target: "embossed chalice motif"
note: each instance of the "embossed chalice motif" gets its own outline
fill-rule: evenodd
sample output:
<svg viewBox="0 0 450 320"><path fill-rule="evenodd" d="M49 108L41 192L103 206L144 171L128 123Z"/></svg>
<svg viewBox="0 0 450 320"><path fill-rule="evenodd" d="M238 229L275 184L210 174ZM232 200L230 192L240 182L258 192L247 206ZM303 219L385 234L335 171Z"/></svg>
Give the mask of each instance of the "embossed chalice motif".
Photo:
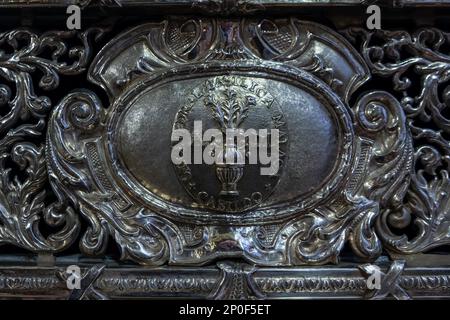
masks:
<svg viewBox="0 0 450 320"><path fill-rule="evenodd" d="M253 96L246 96L244 101L239 101L235 90L228 88L223 93L224 99L219 102L215 96L209 94L205 99L205 104L210 110L213 117L219 125L223 135L228 130L235 130L239 128L248 115L249 108L257 104ZM219 152L216 156L216 174L218 179L221 183L221 190L219 195L225 197L236 197L240 195L237 189L238 182L243 177L244 169L245 157L234 141L228 141L221 147Z"/></svg>
<svg viewBox="0 0 450 320"><path fill-rule="evenodd" d="M190 138L186 138L189 146L182 154L185 158L182 163L173 164L178 180L195 202L192 206L217 212L240 213L258 206L273 193L280 179L288 150L288 135L286 121L277 100L266 88L267 80L256 81L248 77L232 75L220 75L198 81L176 113L173 128L173 134L185 128ZM271 167L273 163L279 164L278 171L274 174L262 174L263 170ZM278 147L279 152L272 152L272 141L277 141L277 137L272 140L272 134L280 137ZM184 139L172 141L172 146L176 151Z"/></svg>
<svg viewBox="0 0 450 320"><path fill-rule="evenodd" d="M218 156L220 157L224 157L227 159L237 159L236 163L220 163L216 164L216 174L218 178L222 185L222 188L219 194L221 196L239 196L239 192L237 189L237 184L242 177L244 170L242 162L243 156L240 150L238 150L235 144L225 144L224 149L226 153L220 152Z"/></svg>

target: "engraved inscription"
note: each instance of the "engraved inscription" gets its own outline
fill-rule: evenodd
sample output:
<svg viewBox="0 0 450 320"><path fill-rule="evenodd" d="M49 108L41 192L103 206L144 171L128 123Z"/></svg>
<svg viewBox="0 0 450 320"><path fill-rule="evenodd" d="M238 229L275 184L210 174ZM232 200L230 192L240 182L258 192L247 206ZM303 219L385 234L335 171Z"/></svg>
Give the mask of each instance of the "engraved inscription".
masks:
<svg viewBox="0 0 450 320"><path fill-rule="evenodd" d="M236 76L219 76L206 81L192 91L187 99L187 103L181 107L175 118L173 130L186 129L192 133L194 143L192 149L195 154L195 148L200 147L202 154L208 151L208 146L199 136L203 136L203 129L216 128L223 133L222 143L218 149L220 154L209 154L219 159L232 159L237 161L230 163L225 161L210 165L197 161L186 163L175 164L174 168L180 182L196 202L197 206L210 209L227 212L238 212L257 206L272 193L280 178L282 165L286 157L286 152L288 141L287 125L283 114L274 97L266 90L264 86L249 78ZM277 131L279 141L278 168L276 174L264 176L259 169L261 165L256 159L262 148L271 149L268 140L252 134L262 130L273 129ZM240 132L243 136L242 144L237 143L238 139L230 139L224 135L232 130ZM199 122L209 127L196 131ZM249 147L252 143L259 146L254 150ZM199 140L203 141L201 146L194 145ZM218 143L215 139L211 143Z"/></svg>

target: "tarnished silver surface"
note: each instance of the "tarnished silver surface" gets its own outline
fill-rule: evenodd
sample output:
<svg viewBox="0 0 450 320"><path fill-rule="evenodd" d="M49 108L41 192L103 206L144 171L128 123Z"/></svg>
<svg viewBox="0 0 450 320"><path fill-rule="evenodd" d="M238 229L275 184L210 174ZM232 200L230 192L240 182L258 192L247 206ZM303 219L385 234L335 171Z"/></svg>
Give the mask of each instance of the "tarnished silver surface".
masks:
<svg viewBox="0 0 450 320"><path fill-rule="evenodd" d="M294 16L271 16L268 12L274 1L194 1L188 3L199 15L154 18L111 37L94 57L92 40L98 40L108 28L91 28L85 31L55 31L40 33L17 27L0 35L0 244L9 244L49 258L47 267L21 265L16 262L4 264L0 250L0 297L18 296L90 299L167 296L224 299L241 299L331 297L381 299L387 298L448 297L450 271L447 253L427 264L428 251L450 244L449 203L449 154L448 84L449 76L448 33L435 28L406 31L371 31L351 27L337 30ZM171 160L172 133L181 127L193 133L196 120L201 120L205 128L280 129L280 168L276 176L261 176L261 165L226 167L214 165L174 165ZM85 256L98 256L94 263L70 262L83 265L83 288L70 292L65 286L65 251L76 242ZM77 90L67 92L59 79L84 74L90 84L80 83ZM219 105L235 105L241 113L231 120L215 112ZM366 279L381 266L381 287L369 291ZM117 2L79 3L85 6L134 6L138 0ZM120 249L120 260L112 264L106 255L109 241ZM341 257L346 245L352 250L347 255L359 263L342 263ZM54 102L43 90L62 95ZM418 1L399 1L396 5L420 5ZM53 262L50 254L57 252L64 257ZM282 2L279 7L289 8L289 2ZM143 6L158 5L148 0ZM230 147L237 156L247 157ZM20 2L8 1L12 7Z"/></svg>

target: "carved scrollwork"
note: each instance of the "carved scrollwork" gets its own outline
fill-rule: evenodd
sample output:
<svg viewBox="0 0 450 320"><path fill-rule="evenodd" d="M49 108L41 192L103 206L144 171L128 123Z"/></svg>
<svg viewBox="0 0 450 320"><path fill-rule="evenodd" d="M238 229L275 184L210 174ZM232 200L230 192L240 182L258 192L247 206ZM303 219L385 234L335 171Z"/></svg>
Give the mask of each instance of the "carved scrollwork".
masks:
<svg viewBox="0 0 450 320"><path fill-rule="evenodd" d="M443 156L434 148L430 146L421 146L415 153L415 159L423 165L425 169L419 169L411 180L411 185L407 192L403 206L397 210L387 211L381 218L379 225L380 233L386 238L388 247L397 252L402 253L416 253L421 252L446 244L450 243L449 234L448 199L449 179L447 163L443 163ZM405 235L399 236L393 233L389 227L391 226L399 229L407 227L413 221L417 229L417 233L411 240ZM439 171L436 170L440 167Z"/></svg>
<svg viewBox="0 0 450 320"><path fill-rule="evenodd" d="M47 181L47 174L44 150L44 146L26 141L31 137L39 136L44 125L43 121L39 121L37 125L22 125L9 131L7 135L0 141L0 201L1 205L0 218L0 244L10 243L26 249L37 251L60 251L72 243L79 230L78 218L75 212L67 205L67 201L57 193L59 200L52 204L45 206L44 201L46 194L44 187ZM39 230L39 224L42 219L50 226L63 228L48 237L44 237ZM20 178L7 164L8 159L12 160L25 174L25 178Z"/></svg>
<svg viewBox="0 0 450 320"><path fill-rule="evenodd" d="M7 83L14 83L16 95L11 97L11 88L6 84L0 84L0 106L10 109L0 119L0 133L4 133L15 125L19 120L26 121L31 117L43 119L51 107L51 102L48 97L36 95L33 88L32 74L39 70L41 74L39 82L39 87L45 90L55 89L59 84L59 74L66 75L78 74L85 70L91 54L89 39L91 35L98 37L104 32L99 29L90 29L82 33L63 31L49 32L39 35L25 29L21 29L8 32L0 33L0 45L2 49L0 53L0 77ZM78 37L83 44L69 49L64 40ZM46 50L50 50L50 59L41 56ZM66 57L74 60L71 64L61 60Z"/></svg>
<svg viewBox="0 0 450 320"><path fill-rule="evenodd" d="M350 40L361 43L361 52L372 73L378 76L392 78L393 93L399 96L399 105L407 118L401 121L405 122L413 140L414 150L414 158L406 168L398 167L405 172L410 172L410 177L405 176L400 182L391 184L396 190L384 190L385 197L382 202L383 210L377 222L378 234L383 240L387 249L400 253L415 253L422 252L441 245L449 243L448 202L449 183L448 176L448 161L450 154L448 138L449 129L447 116L448 104L448 89L450 58L443 50L448 41L448 34L435 28L429 28L410 33L405 31L384 31L370 32L360 29L349 29L344 32ZM399 235L398 231L407 228L413 223L416 227L415 236ZM398 146L398 151L403 148ZM401 141L398 137L395 141Z"/></svg>
<svg viewBox="0 0 450 320"><path fill-rule="evenodd" d="M216 19L172 19L156 23L150 23L135 28L121 35L104 47L92 65L89 79L104 88L112 97L123 91L138 75L158 73L176 65L191 64L193 71L202 67L195 64L220 60L242 61L249 60L275 61L298 67L312 73L324 81L346 101L352 92L368 79L368 70L361 58L355 51L340 35L321 25L292 18L274 20L253 18L234 21L224 21ZM123 61L114 74L109 72L108 66L117 58ZM328 59L324 52L329 50L334 52L334 59Z"/></svg>
<svg viewBox="0 0 450 320"><path fill-rule="evenodd" d="M90 177L89 164L84 154L85 150L91 146L95 147L95 136L100 134L97 130L105 120L105 111L96 95L88 90L78 90L66 96L56 108L50 122L48 135L51 142L48 146L48 157L51 164L51 170L57 181L62 181L62 184L54 185L55 189L60 188L59 192L64 194L71 199L74 206L88 220L88 227L81 240L80 247L85 254L98 255L103 253L108 242L108 237L112 236L120 246L123 259L129 259L154 264L164 263L167 259L168 248L164 238L159 233L148 221L150 218L144 211L136 212L131 216L118 218L114 204L115 195L111 187L103 189L109 178L104 177L105 180L93 181ZM91 159L97 162L98 169L102 171L100 159ZM90 137L91 145L84 140L86 136ZM137 224L142 220L143 224ZM111 221L117 221L111 225Z"/></svg>
<svg viewBox="0 0 450 320"><path fill-rule="evenodd" d="M46 91L55 89L59 84L59 76L79 74L85 70L91 56L89 38L93 36L100 37L103 31L99 29L90 29L82 33L61 31L49 32L40 35L24 29L0 33L0 77L3 81L0 85L0 107L4 110L0 119L0 133L2 137L0 143L1 162L0 169L1 181L0 196L0 244L9 243L34 251L60 251L66 248L75 240L79 230L78 216L69 205L66 197L55 187L61 183L55 179L51 171L47 172L45 156L45 148L42 144L34 142L41 135L46 123L46 117L51 108L51 100L45 96L39 96L34 92L33 75L40 75L38 87ZM52 183L57 201L52 203L45 200L48 193L46 186L49 179ZM45 237L40 231L41 220L51 227L56 227L55 232ZM70 48L64 41L77 37L83 45Z"/></svg>
<svg viewBox="0 0 450 320"><path fill-rule="evenodd" d="M373 91L361 97L354 108L357 120L366 137L373 139L372 152L373 156L368 163L368 174L359 192L363 196L373 203L369 214L362 216L367 219L366 226L374 226L377 219L386 215L390 208L399 208L410 183L413 165L413 155L411 134L405 120L405 116L399 102L391 95L386 92ZM380 254L381 245L376 234L370 236L372 245ZM365 233L360 231L360 235Z"/></svg>
<svg viewBox="0 0 450 320"><path fill-rule="evenodd" d="M385 208L389 205L398 206L409 184L410 175L412 166L412 144L410 131L407 126L404 113L398 101L391 95L385 92L379 92L375 91L367 94L360 98L356 104L355 111L358 121L362 129L366 131L366 136L374 138L373 152L374 156L369 165L369 174L363 186L364 190L363 193L370 199L379 202L381 208Z"/></svg>
<svg viewBox="0 0 450 320"><path fill-rule="evenodd" d="M402 108L393 96L385 92L374 92L361 97L353 109L345 106L350 96L368 77L366 67L362 60L340 36L319 25L294 19L223 21L219 19L177 19L139 26L121 35L102 49L89 72L89 79L104 88L109 94L112 106L105 110L92 92L84 91L68 94L54 112L48 134L49 165L59 181L63 181L61 188L90 223L81 243L83 252L101 255L111 234L121 249L123 259L130 259L143 264L156 265L168 262L175 264L204 264L217 257L237 255L260 265L287 265L336 263L346 241L356 254L366 259L374 259L381 253L382 245L375 231L375 223L386 206L397 207L408 184L412 159L411 139ZM208 175L209 167L203 167L201 177L193 166L163 176L143 163L171 163L164 154L171 141L166 143L162 119L156 126L147 108L154 108L153 91L161 97L158 103L169 103L163 114L169 114L168 123L175 121L175 128L190 129L191 122L203 115L205 122L215 127L222 118L209 109L217 110L217 104L204 94L201 83L211 84L224 83L231 88L226 100L244 106L245 118L240 125L258 120L282 129L286 142L283 159L288 173L278 174L281 181L301 172L304 163L290 164L291 159L322 150L332 150L320 172L324 172L322 188L307 187L308 197L298 197L289 186L268 181L261 184L273 194L262 197L258 184L245 187L245 178L234 180L233 195L240 195L238 188L247 188L248 204L241 206L214 196L202 190L218 182L216 174ZM310 127L311 121L295 123L297 117L312 105L316 106L308 117L316 117L329 128L331 136L318 143L314 150L295 151L296 139L291 141L290 130L308 129L295 135L301 141L312 132L311 140L320 139L322 128ZM178 83L195 83L188 93L180 95L166 94L180 89L164 89ZM299 90L291 100L284 100L272 88L288 84L287 90ZM163 142L155 156L146 136L157 134ZM178 179L184 190L172 185L171 178ZM306 176L301 176L298 188L307 184ZM333 60L323 55L326 50L333 51ZM318 153L316 162L320 163L323 154ZM251 107L245 108L247 100L251 98ZM218 94L212 85L210 94ZM282 100L284 110L276 105ZM282 114L297 109L287 117ZM327 149L322 146L333 141Z"/></svg>
<svg viewBox="0 0 450 320"><path fill-rule="evenodd" d="M295 237L295 244L296 256L302 261L310 263L320 263L324 261L331 261L336 262L343 246L347 240L356 255L368 259L373 259L380 255L382 250L382 244L379 237L375 231L376 222L387 206L399 206L409 183L412 161L412 146L410 133L405 122L405 116L397 100L390 94L380 91L366 94L358 100L353 110L358 125L356 129L360 138L359 155L360 164L356 165L352 172L359 182L349 181L342 199L333 204L322 207L302 217L295 223L301 226L299 235ZM366 159L364 150L367 145L370 150L370 156ZM359 166L362 162L366 169Z"/></svg>
<svg viewBox="0 0 450 320"><path fill-rule="evenodd" d="M123 259L149 265L174 264L204 264L218 257L240 256L259 265L288 265L336 263L347 241L356 255L368 260L375 259L384 247L394 251L410 253L422 251L448 242L447 204L449 144L446 138L446 91L436 98L448 77L437 64L446 63L445 56L428 48L429 40L445 41L446 37L438 31L422 31L409 38L402 32L389 34L395 38L382 48L370 45L371 32L351 31L370 39L363 42L363 60L341 36L320 25L295 19L177 19L139 26L118 36L101 50L89 71L88 78L106 90L112 106L105 108L94 92L82 88L66 95L51 114L45 148L31 140L43 130L47 113L51 107L50 99L34 95L31 75L37 68L44 73L38 86L48 91L58 86L59 74L74 74L83 71L89 57L88 35L99 30L92 30L80 36L85 47L67 51L61 38L75 34L51 33L39 37L27 31L5 34L2 43L11 45L17 55L1 53L0 75L17 86L13 91L5 84L0 87L0 104L11 107L10 114L2 118L5 136L0 144L2 153L2 187L5 211L0 240L36 250L61 250L69 245L78 233L79 225L75 212L80 212L89 224L80 241L82 252L92 255L104 254L110 236L119 245ZM283 143L281 150L282 171L272 178L259 178L251 167L218 167L212 171L207 165L200 172L192 166L182 172L171 166L164 175L149 163L170 164L170 133L183 118L184 128L189 131L193 122L201 118L209 127L246 127L280 129ZM350 95L368 79L368 65L375 75L393 76L394 92L376 91L364 93L349 107ZM27 229L41 214L48 224L63 228L53 236L45 238L34 227ZM419 228L419 235L413 239L397 236L393 230L407 227L413 220ZM425 82L418 97L409 97L412 76L411 71ZM55 204L45 205L43 191L47 178L58 199ZM215 113L223 102L228 113L241 110L233 121ZM11 176L11 163L25 170L27 178ZM223 84L230 88L228 92L212 86L208 95L201 89L205 84ZM47 46L56 49L50 60L38 56ZM70 66L58 60L66 54L80 59ZM16 126L19 114L25 123L35 118L38 123ZM29 39L29 47L21 50L18 39ZM415 56L400 61L405 51ZM164 118L154 123L154 111ZM11 211L24 218L11 220ZM435 127L423 128L423 123L436 123ZM148 138L158 134L160 143ZM232 151L244 158L249 154ZM186 84L186 93L177 84Z"/></svg>

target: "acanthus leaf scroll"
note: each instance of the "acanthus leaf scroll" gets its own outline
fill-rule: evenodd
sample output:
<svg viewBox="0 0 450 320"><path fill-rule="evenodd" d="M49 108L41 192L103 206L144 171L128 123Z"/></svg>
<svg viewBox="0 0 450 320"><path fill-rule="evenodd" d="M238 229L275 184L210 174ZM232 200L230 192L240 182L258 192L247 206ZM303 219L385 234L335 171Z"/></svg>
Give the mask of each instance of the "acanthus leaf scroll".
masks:
<svg viewBox="0 0 450 320"><path fill-rule="evenodd" d="M108 235L112 235L122 251L122 258L149 265L170 264L193 265L205 264L217 257L239 256L259 265L287 265L336 263L344 244L348 241L356 254L366 259L374 259L381 253L382 244L374 228L385 205L393 203L402 197L408 184L412 157L411 138L400 103L387 92L375 92L362 97L352 109L346 105L351 94L369 78L367 66L355 50L338 34L320 25L295 19L263 20L215 19L172 20L139 26L121 35L105 46L94 62L88 78L106 90L113 106L105 110L92 92L73 93L65 98L54 113L49 130L50 167L60 181L65 181L61 187L91 224L81 241L85 253L101 254L106 246ZM230 77L230 73L245 83L246 77L262 85L268 81L281 86L286 81L302 92L299 98L299 104L307 107L309 99L332 114L330 129L336 140L337 159L322 187L308 196L289 199L279 204L263 203L244 212L214 213L202 207L182 208L166 195L155 194L141 185L151 185L152 181L139 183L130 174L116 150L119 140L115 133L124 131L121 120L131 113L131 104L150 95L164 83L176 83L198 78ZM68 116L74 112L88 119L103 119L92 122L88 130L79 128ZM323 55L324 50L332 50L333 58ZM393 194L391 198L383 197L383 193ZM115 170L109 173L109 161ZM287 160L297 156L287 153ZM188 98L191 104L197 99ZM246 122L253 117L246 115Z"/></svg>
<svg viewBox="0 0 450 320"><path fill-rule="evenodd" d="M53 185L61 183L52 179L52 173L47 171L45 152L45 144L34 142L45 137L46 118L52 107L50 99L44 95L40 96L35 93L33 82L33 75L39 76L38 88L48 91L58 87L60 75L76 75L86 70L92 54L90 41L92 37L99 38L105 31L99 28L93 28L83 32L51 31L39 35L27 29L19 29L0 33L0 106L3 110L0 120L0 146L1 158L0 173L1 177L0 204L0 244L12 244L36 252L58 252L68 247L75 241L80 229L78 214L70 207L68 199L54 187L55 201L49 203L45 201L47 193L46 187L49 179ZM40 232L41 222L57 229L53 234L45 235ZM69 47L66 42L77 38L81 45Z"/></svg>
<svg viewBox="0 0 450 320"><path fill-rule="evenodd" d="M80 241L82 252L92 255L103 255L110 235L118 245L124 259L148 265L174 264L185 265L205 264L219 257L241 257L255 264L267 266L336 263L346 242L362 259L373 260L384 250L407 253L421 252L448 242L448 151L446 109L446 89L448 56L438 50L448 36L436 29L420 30L413 35L405 32L380 32L376 35L386 40L385 46L370 45L372 34L361 30L351 31L365 37L360 54L339 34L321 25L294 19L221 18L175 19L142 25L120 35L105 46L91 65L88 78L108 93L112 105L106 109L94 92L82 89L69 93L53 111L48 128L46 146L34 142L33 137L41 135L51 106L50 99L35 95L30 74L38 67L45 75L38 84L42 89L50 90L58 86L58 74L75 74L87 67L90 54L87 33L81 36L84 47L72 50L68 54L80 59L72 66L57 61L67 48L61 39L77 33L51 33L41 36L23 30L2 34L3 43L10 43L15 54L1 54L0 75L17 88L11 91L5 84L0 87L0 104L11 106L11 112L3 117L1 151L3 216L0 240L35 251L61 251L73 242L79 232L78 211L89 224ZM167 83L189 83L218 77L250 79L266 89L281 106L283 112L297 108L297 116L312 104L329 125L329 136L334 137L336 153L328 155L335 162L317 186L311 185L311 191L291 195L283 189L282 176L272 195L256 206L242 212L214 212L205 207L183 206L190 197L182 194L172 197L145 188L152 182L133 184L128 171L120 170L123 160L117 153L117 131L124 130L119 118L128 114L133 99L146 99ZM370 73L394 79L393 92L375 91L361 94L353 105L348 105L353 93L370 78ZM419 228L419 235L411 240L395 235L390 228L406 228L413 219ZM36 224L40 215L51 225L62 227L55 235L45 238L37 231ZM12 177L6 157L24 169L28 178L23 181ZM58 200L54 204L44 205L44 186L49 180ZM290 108L276 87L296 92L297 105ZM411 71L420 77L422 88L417 96L410 96L410 85L416 78L407 79ZM38 58L44 45L57 48L52 60ZM14 37L30 38L28 47L20 48ZM288 149L285 161L293 161L302 155ZM297 128L292 124L289 128L289 148L296 144L291 135ZM305 182L290 185L292 190L300 189ZM282 174L291 175L288 162ZM174 111L187 101L177 100ZM288 114L287 121L294 121L295 114ZM253 120L250 110L245 123ZM434 40L436 45L430 49L429 42ZM423 128L423 122L435 125ZM12 92L21 93L12 99ZM318 143L316 149L326 148Z"/></svg>
<svg viewBox="0 0 450 320"><path fill-rule="evenodd" d="M373 74L383 78L392 78L392 93L398 97L400 105L406 117L405 122L413 140L413 158L409 177L403 180L404 185L389 201L383 203L382 212L377 221L377 231L387 250L394 253L409 254L424 252L436 247L450 243L449 233L450 227L449 223L448 194L450 190L448 184L449 146L448 135L449 131L447 114L449 106L448 101L450 57L444 50L449 38L449 34L435 28L420 29L412 33L403 30L370 32L356 28L343 30L347 38L360 46L361 53ZM405 232L411 225L415 226L413 234L408 236Z"/></svg>

